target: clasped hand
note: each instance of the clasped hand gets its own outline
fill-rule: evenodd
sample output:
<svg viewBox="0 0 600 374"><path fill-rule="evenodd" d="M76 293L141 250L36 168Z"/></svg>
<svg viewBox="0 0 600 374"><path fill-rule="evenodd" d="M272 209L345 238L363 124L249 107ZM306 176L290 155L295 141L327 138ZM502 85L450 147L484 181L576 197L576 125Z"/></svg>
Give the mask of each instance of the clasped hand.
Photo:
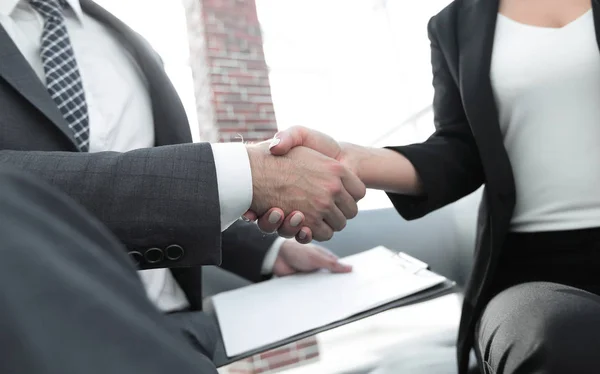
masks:
<svg viewBox="0 0 600 374"><path fill-rule="evenodd" d="M249 146L248 150L253 177L254 196L252 205L244 217L250 220L257 220L260 228L266 232L277 232L284 237L295 237L300 243L307 243L314 239L320 241L330 240L334 232L342 230L346 225L347 220L355 217L358 212L357 202L365 196L366 186L355 173L357 169L350 151L351 145L341 144L325 134L302 127L294 127L277 134L272 141Z"/></svg>

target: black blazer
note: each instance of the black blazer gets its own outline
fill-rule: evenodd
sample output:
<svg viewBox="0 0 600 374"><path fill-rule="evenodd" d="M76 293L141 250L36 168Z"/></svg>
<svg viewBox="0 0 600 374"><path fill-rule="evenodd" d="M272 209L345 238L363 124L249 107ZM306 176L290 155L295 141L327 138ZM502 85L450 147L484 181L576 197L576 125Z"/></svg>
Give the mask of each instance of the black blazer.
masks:
<svg viewBox="0 0 600 374"><path fill-rule="evenodd" d="M210 145L206 143L191 144L192 138L186 114L177 94L166 74L159 57L145 40L116 18L90 0L81 0L82 10L114 31L120 41L136 60L148 82L152 103L156 147L122 153L108 152L80 153L75 145L73 134L43 85L4 29L0 25L0 163L11 165L46 180L76 200L103 222L125 245L129 253L142 269L170 267L194 309L200 309L202 304L201 265L219 265L253 281L261 280L261 266L266 252L275 239L276 235L264 235L255 225L237 222L222 234L220 228L220 211L215 167Z"/></svg>
<svg viewBox="0 0 600 374"><path fill-rule="evenodd" d="M461 198L485 184L477 226L475 259L471 277L466 288L458 339L458 353L459 373L466 373L470 352L474 339L474 327L483 309L491 297L490 285L503 243L508 232L516 198L513 174L499 125L498 115L489 75L499 0L456 0L429 21L428 30L431 46L434 94L433 106L436 131L425 143L401 147L391 147L410 159L420 176L426 195L420 198L389 194L390 198L401 215L407 219L415 219ZM599 41L600 0L592 0L596 35Z"/></svg>

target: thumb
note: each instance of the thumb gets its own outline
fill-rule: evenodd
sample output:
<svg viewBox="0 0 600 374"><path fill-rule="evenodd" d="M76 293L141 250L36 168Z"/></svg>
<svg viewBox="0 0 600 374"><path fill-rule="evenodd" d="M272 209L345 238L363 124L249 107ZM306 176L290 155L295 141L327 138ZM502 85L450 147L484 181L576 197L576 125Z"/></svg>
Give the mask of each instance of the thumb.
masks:
<svg viewBox="0 0 600 374"><path fill-rule="evenodd" d="M333 158L337 158L341 150L338 142L326 134L300 126L294 126L275 135L270 145L270 150L273 155L283 155L288 153L294 147L302 146L310 148L326 156Z"/></svg>
<svg viewBox="0 0 600 374"><path fill-rule="evenodd" d="M304 145L308 136L307 132L307 128L296 126L283 131L277 133L272 140L269 147L272 154L275 155L283 155L288 153L292 148Z"/></svg>

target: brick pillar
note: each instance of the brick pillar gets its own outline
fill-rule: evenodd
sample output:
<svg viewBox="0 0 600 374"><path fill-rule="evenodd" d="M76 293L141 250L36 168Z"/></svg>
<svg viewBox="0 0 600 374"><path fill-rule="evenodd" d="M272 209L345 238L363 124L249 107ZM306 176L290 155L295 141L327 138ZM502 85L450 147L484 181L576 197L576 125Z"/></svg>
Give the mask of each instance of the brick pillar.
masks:
<svg viewBox="0 0 600 374"><path fill-rule="evenodd" d="M193 73L196 104L201 140L213 142L238 140L238 133L246 141L258 141L270 138L278 131L272 100L267 66L264 56L261 32L254 0L183 0L186 15L190 48L190 65ZM254 374L271 372L308 363L318 359L319 351L316 338L308 338L275 350L259 354L228 366L227 371L232 374Z"/></svg>
<svg viewBox="0 0 600 374"><path fill-rule="evenodd" d="M311 363L319 359L319 348L317 340L314 336L271 351L266 352L253 356L230 365L226 369L228 374L269 374Z"/></svg>
<svg viewBox="0 0 600 374"><path fill-rule="evenodd" d="M190 62L194 80L201 140L214 142L235 140L240 134L246 142L271 138L277 130L275 115L272 100L267 66L264 56L261 32L254 0L184 0L187 18L190 47Z"/></svg>

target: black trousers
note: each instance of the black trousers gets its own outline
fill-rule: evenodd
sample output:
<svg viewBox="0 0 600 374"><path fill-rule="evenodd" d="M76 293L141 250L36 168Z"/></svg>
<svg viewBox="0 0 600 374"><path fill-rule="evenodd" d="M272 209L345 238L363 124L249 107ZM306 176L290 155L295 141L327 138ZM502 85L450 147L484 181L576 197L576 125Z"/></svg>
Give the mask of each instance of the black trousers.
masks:
<svg viewBox="0 0 600 374"><path fill-rule="evenodd" d="M600 290L600 228L570 231L510 234L505 245L499 267L495 274L491 300L486 307L476 329L476 350L482 374L593 374L600 373Z"/></svg>
<svg viewBox="0 0 600 374"><path fill-rule="evenodd" d="M173 319L160 313L148 300L137 273L120 244L103 226L66 197L22 174L0 169L0 345L2 349L0 372L4 374L102 374L111 373L178 374L217 373L215 366L205 354L193 344L193 334L180 328L190 324L190 319Z"/></svg>

